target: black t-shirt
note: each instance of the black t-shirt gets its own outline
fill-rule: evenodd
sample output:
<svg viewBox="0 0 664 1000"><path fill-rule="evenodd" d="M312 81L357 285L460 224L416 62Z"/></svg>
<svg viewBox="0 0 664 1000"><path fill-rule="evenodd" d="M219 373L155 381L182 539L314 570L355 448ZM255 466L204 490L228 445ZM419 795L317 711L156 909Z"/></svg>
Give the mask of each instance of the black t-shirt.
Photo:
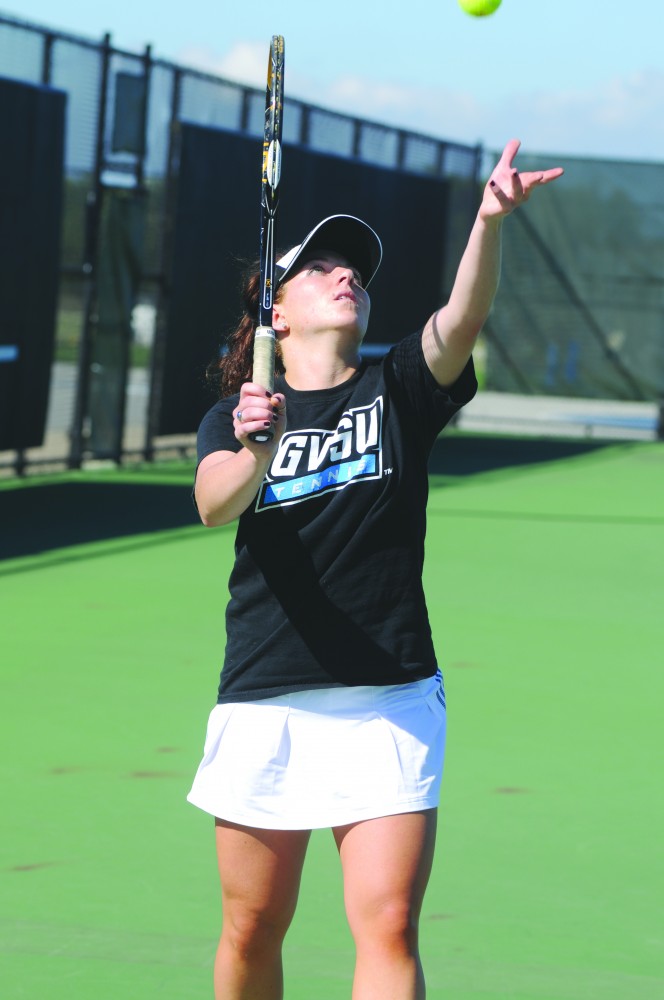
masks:
<svg viewBox="0 0 664 1000"><path fill-rule="evenodd" d="M453 387L440 389L427 367L418 332L406 338L380 359L365 360L353 378L329 390L295 391L281 378L274 387L287 398L287 430L254 502L239 518L226 619L227 643L217 702L253 700L305 689L348 685L399 684L435 674L436 662L422 584L428 489L427 457L439 432L477 390L472 359ZM239 451L241 446L233 434L232 412L238 401L237 395L220 400L206 413L198 433L198 461L216 450Z"/></svg>

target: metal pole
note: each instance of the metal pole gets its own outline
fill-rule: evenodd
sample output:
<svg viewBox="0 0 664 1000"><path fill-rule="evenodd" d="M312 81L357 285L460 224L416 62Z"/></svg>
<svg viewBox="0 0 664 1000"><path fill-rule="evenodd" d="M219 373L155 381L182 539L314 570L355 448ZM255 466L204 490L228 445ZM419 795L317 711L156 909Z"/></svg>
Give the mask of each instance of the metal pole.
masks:
<svg viewBox="0 0 664 1000"><path fill-rule="evenodd" d="M170 294L170 274L172 246L172 235L176 177L176 162L179 150L179 120L182 86L182 70L174 69L171 104L170 129L166 174L164 182L164 200L162 214L161 254L159 269L156 320L151 355L150 378L150 388L146 426L146 434L143 454L146 461L154 460L154 439L158 434L161 406L163 376Z"/></svg>
<svg viewBox="0 0 664 1000"><path fill-rule="evenodd" d="M143 93L140 126L140 147L137 153L135 166L136 198L147 198L147 192L144 181L144 168L147 149L147 134L149 91L151 78L152 62L151 47L148 43L145 50L142 62L145 85ZM123 376L123 385L118 414L119 430L117 452L112 456L117 465L121 465L124 451L124 438L127 404L127 394L131 363L131 342L129 338L123 338L121 346L122 354L121 361Z"/></svg>
<svg viewBox="0 0 664 1000"><path fill-rule="evenodd" d="M81 467L84 449L84 423L87 417L90 381L92 315L96 294L96 277L103 190L101 176L103 168L108 84L111 52L111 36L107 32L103 38L100 89L100 100L97 127L96 152L92 190L88 194L86 206L86 225L83 272L86 283L85 291L83 325L79 347L77 384L68 467L76 469Z"/></svg>

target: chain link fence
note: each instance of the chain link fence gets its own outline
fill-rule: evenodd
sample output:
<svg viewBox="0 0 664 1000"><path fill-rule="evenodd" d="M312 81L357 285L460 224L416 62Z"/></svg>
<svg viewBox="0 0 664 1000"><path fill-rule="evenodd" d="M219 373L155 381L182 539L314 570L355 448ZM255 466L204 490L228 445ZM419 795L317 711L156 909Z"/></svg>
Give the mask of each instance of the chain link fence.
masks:
<svg viewBox="0 0 664 1000"><path fill-rule="evenodd" d="M63 461L75 468L89 455L88 412L91 373L94 363L87 340L95 320L94 279L97 263L102 192L140 187L148 193L142 254L143 268L132 316L132 342L126 381L126 407L117 461L132 453L154 454L155 450L190 446L190 440L146 440L151 384L151 355L165 265L163 254L173 126L179 121L239 132L262 139L265 92L153 57L149 45L142 54L116 50L109 35L97 42L0 15L0 65L5 78L62 90L67 94L64 209L55 353L45 443L20 454L0 453L0 466L22 472L31 466ZM283 142L381 167L447 180L452 193L450 222L446 232L448 262L459 258L475 208L481 149L443 141L351 117L286 98ZM447 273L442 283L449 288L453 276Z"/></svg>
<svg viewBox="0 0 664 1000"><path fill-rule="evenodd" d="M55 346L45 438L42 446L0 454L0 467L11 474L51 463L76 467L96 454L90 440L90 395L97 363L91 346L97 315L96 289L103 193L139 190L146 194L141 246L141 271L131 313L130 343L124 373L121 437L108 457L116 459L191 448L191 436L156 439L150 429L150 397L156 390L153 349L166 268L169 186L172 182L174 130L184 122L263 138L265 92L156 58L148 45L141 54L117 50L108 35L97 42L0 15L0 64L5 78L64 91L67 98L64 201ZM478 352L486 394L623 399L648 404L648 434L662 432L661 400L664 394L664 165L568 160L565 181L528 206L505 230L504 280ZM284 143L394 171L444 180L449 191L441 294L448 293L477 207L479 185L490 159L482 148L445 141L345 115L287 98L284 117ZM523 169L536 169L560 158L520 155ZM537 422L529 412L524 418L533 428Z"/></svg>

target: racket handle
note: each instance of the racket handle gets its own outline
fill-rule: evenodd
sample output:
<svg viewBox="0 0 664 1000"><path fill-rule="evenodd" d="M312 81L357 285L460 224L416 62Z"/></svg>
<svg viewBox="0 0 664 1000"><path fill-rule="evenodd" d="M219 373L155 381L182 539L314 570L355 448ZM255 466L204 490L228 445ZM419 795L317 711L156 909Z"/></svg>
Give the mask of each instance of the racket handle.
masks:
<svg viewBox="0 0 664 1000"><path fill-rule="evenodd" d="M274 384L275 332L271 327L260 326L256 328L254 339L253 364L252 381L265 388L271 394L273 390ZM253 432L249 436L252 441L259 443L268 443L274 436L274 428L265 428L264 430Z"/></svg>

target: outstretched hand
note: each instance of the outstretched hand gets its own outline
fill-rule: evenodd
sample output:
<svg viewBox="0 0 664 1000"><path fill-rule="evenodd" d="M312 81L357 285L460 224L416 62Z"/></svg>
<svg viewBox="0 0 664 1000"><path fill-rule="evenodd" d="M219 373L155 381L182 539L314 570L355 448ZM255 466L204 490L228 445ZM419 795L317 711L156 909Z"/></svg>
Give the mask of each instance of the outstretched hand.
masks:
<svg viewBox="0 0 664 1000"><path fill-rule="evenodd" d="M563 169L559 167L547 170L521 173L512 165L520 147L520 140L514 139L508 142L485 187L479 213L482 218L487 219L508 215L523 202L527 201L535 188L554 180L563 174Z"/></svg>

